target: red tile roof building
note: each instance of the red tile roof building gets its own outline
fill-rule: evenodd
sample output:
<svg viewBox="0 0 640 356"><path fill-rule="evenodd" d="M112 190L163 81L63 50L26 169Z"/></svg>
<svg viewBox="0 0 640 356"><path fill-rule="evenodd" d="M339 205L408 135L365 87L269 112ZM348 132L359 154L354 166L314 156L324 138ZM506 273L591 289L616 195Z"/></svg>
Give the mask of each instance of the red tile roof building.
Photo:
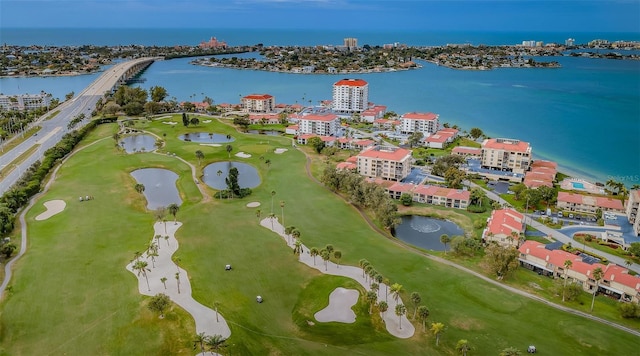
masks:
<svg viewBox="0 0 640 356"><path fill-rule="evenodd" d="M476 158L480 158L481 156L481 148L470 147L464 146L457 146L452 149L452 154L468 157Z"/></svg>
<svg viewBox="0 0 640 356"><path fill-rule="evenodd" d="M431 113L422 113L413 112L409 113L406 113L401 116L400 121L402 122L401 129L402 134L410 134L416 132L422 132L425 137L438 131L439 127L438 115Z"/></svg>
<svg viewBox="0 0 640 356"><path fill-rule="evenodd" d="M525 232L524 215L512 209L500 209L498 210L494 210L491 215L487 220L487 226L484 230L482 236L484 240L488 242L493 241L502 246L510 246L517 247L521 241L520 234Z"/></svg>
<svg viewBox="0 0 640 356"><path fill-rule="evenodd" d="M367 109L368 105L368 83L361 79L343 79L333 84L333 91L332 110L336 112L349 114L354 113L360 113Z"/></svg>
<svg viewBox="0 0 640 356"><path fill-rule="evenodd" d="M488 139L484 140L481 147L482 151L481 160L481 164L482 168L518 173L522 174L529 169L532 158L532 150L529 143L512 139L496 138L498 139Z"/></svg>
<svg viewBox="0 0 640 356"><path fill-rule="evenodd" d="M599 207L602 211L612 211L625 213L625 211L621 200L612 198L588 195L584 195L573 193L563 192L559 192L557 199L557 207L559 209L571 212L575 212L595 214Z"/></svg>
<svg viewBox="0 0 640 356"><path fill-rule="evenodd" d="M444 128L429 136L424 139L425 146L431 148L435 148L444 149L448 144L452 142L457 138L458 130L450 128Z"/></svg>
<svg viewBox="0 0 640 356"><path fill-rule="evenodd" d="M553 187L553 183L555 179L557 172L557 164L556 162L541 160L536 160L531 163L531 168L525 175L523 183L529 188L536 188L542 186Z"/></svg>
<svg viewBox="0 0 640 356"><path fill-rule="evenodd" d="M301 134L315 134L321 136L331 136L336 134L340 124L340 120L338 116L333 114L323 114L325 115L309 114L311 115L299 116L298 119L299 130Z"/></svg>
<svg viewBox="0 0 640 356"><path fill-rule="evenodd" d="M275 100L273 96L266 94L253 94L245 96L241 99L242 107L245 112L254 113L272 113L275 109Z"/></svg>
<svg viewBox="0 0 640 356"><path fill-rule="evenodd" d="M614 298L632 302L640 303L640 276L632 276L627 269L614 264L586 263L580 256L561 250L548 250L544 244L531 240L523 243L519 249L520 255L519 260L523 267L558 278L568 278L568 281L581 285L585 291L593 293L596 289L596 281L593 277L593 271L599 267L604 272L602 280L598 284L598 292L606 294ZM571 261L572 266L565 270L565 261Z"/></svg>
<svg viewBox="0 0 640 356"><path fill-rule="evenodd" d="M392 130L401 125L401 121L399 120L381 119L377 119L373 121L373 125L374 127L378 127L390 130Z"/></svg>
<svg viewBox="0 0 640 356"><path fill-rule="evenodd" d="M443 206L451 208L464 209L468 207L470 200L470 192L465 190L460 190L437 186L423 185L417 185L409 183L392 182L387 180L377 179L369 179L370 182L377 184L385 188L390 197L394 199L399 199L405 193L410 194L413 201L421 203Z"/></svg>
<svg viewBox="0 0 640 356"><path fill-rule="evenodd" d="M208 42L204 42L204 41L199 44L199 47L204 49L215 48L221 48L223 49L227 47L227 43L223 41L218 41L215 37L211 37L209 41Z"/></svg>
<svg viewBox="0 0 640 356"><path fill-rule="evenodd" d="M387 180L400 181L409 175L413 161L412 156L412 151L400 148L376 147L372 147L361 152L358 156L358 173L366 177L375 178L381 178Z"/></svg>

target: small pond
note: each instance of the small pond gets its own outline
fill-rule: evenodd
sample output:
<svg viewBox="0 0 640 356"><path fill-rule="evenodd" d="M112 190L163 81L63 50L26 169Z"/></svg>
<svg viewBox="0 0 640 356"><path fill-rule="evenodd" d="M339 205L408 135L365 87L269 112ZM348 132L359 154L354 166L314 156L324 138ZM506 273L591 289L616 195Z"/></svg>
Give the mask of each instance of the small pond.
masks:
<svg viewBox="0 0 640 356"><path fill-rule="evenodd" d="M275 130L248 130L247 133L254 134L266 135L275 136L279 136L283 133L282 132Z"/></svg>
<svg viewBox="0 0 640 356"><path fill-rule="evenodd" d="M131 174L137 182L143 184L145 188L143 193L148 202L147 207L150 210L154 210L160 207L165 207L173 203L180 205L182 202L176 187L176 182L178 178L178 174L166 169L150 168L134 170Z"/></svg>
<svg viewBox="0 0 640 356"><path fill-rule="evenodd" d="M193 142L200 143L217 143L217 144L233 142L235 139L232 137L228 138L227 135L213 133L197 132L195 133L189 133L181 135L178 138L183 141Z"/></svg>
<svg viewBox="0 0 640 356"><path fill-rule="evenodd" d="M454 223L450 221L420 216L411 215L407 216L402 216L400 225L396 226L394 236L405 242L418 247L431 250L444 251L444 246L440 241L440 236L446 234L450 237L461 235L464 236L464 230ZM449 250L449 243L446 250Z"/></svg>
<svg viewBox="0 0 640 356"><path fill-rule="evenodd" d="M238 183L241 188L256 188L261 182L257 169L251 165L239 162L226 161L209 164L205 167L203 180L205 184L215 189L222 190L226 189L227 185L225 181L228 175L229 170L233 167L238 168Z"/></svg>
<svg viewBox="0 0 640 356"><path fill-rule="evenodd" d="M153 151L157 148L155 147L156 140L153 136L145 134L140 134L138 135L131 135L123 137L120 141L120 145L124 148L127 153L144 152L148 152Z"/></svg>

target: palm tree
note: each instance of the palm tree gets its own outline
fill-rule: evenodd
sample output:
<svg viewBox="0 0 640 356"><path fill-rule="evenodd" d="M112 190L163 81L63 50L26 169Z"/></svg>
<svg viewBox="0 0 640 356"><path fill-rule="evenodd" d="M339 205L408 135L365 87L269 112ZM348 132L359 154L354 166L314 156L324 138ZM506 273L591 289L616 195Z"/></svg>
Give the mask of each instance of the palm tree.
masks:
<svg viewBox="0 0 640 356"><path fill-rule="evenodd" d="M597 294L599 287L599 283L602 278L604 274L603 270L599 267L597 267L597 268L593 270L592 278L594 279L596 283L595 288L593 295L590 311L592 312L594 307L595 298Z"/></svg>
<svg viewBox="0 0 640 356"><path fill-rule="evenodd" d="M375 292L376 294L377 296L378 294L379 286L380 285L376 283L372 283L371 286L371 290Z"/></svg>
<svg viewBox="0 0 640 356"><path fill-rule="evenodd" d="M204 344L207 338L207 337L204 332L200 332L202 333L197 334L194 341L194 349L196 349L196 347L198 344L200 345L201 353L205 354L204 353Z"/></svg>
<svg viewBox="0 0 640 356"><path fill-rule="evenodd" d="M333 245L329 244L328 243L325 247L326 250L331 254L334 250L334 249Z"/></svg>
<svg viewBox="0 0 640 356"><path fill-rule="evenodd" d="M282 226L285 226L284 211L285 203L284 201L280 201L281 213L282 219L282 223L281 221Z"/></svg>
<svg viewBox="0 0 640 356"><path fill-rule="evenodd" d="M159 207L154 211L154 215L156 219L159 223L161 220L164 224L165 232L166 235L166 220L165 222L167 212L165 207Z"/></svg>
<svg viewBox="0 0 640 356"><path fill-rule="evenodd" d="M440 337L444 330L444 326L445 327L443 323L438 322L436 323L432 323L431 326L430 330L436 337L436 346L438 346Z"/></svg>
<svg viewBox="0 0 640 356"><path fill-rule="evenodd" d="M134 252L134 260L132 261L138 261L142 255L142 253L138 251Z"/></svg>
<svg viewBox="0 0 640 356"><path fill-rule="evenodd" d="M178 272L175 273L175 278L177 282L178 295L179 293L180 295L180 273Z"/></svg>
<svg viewBox="0 0 640 356"><path fill-rule="evenodd" d="M163 283L165 290L167 289L166 284L167 278L165 277L163 277L159 280Z"/></svg>
<svg viewBox="0 0 640 356"><path fill-rule="evenodd" d="M361 259L360 262L360 266L362 269L363 275L362 273L363 279L365 276L365 271L366 267L370 265L370 264L367 260L363 259Z"/></svg>
<svg viewBox="0 0 640 356"><path fill-rule="evenodd" d="M460 352L465 356L470 349L470 348L466 339L462 339L458 341L456 345L456 350Z"/></svg>
<svg viewBox="0 0 640 356"><path fill-rule="evenodd" d="M337 250L335 250L333 254L335 259L337 260L337 265L339 269L340 264L340 260L342 256L342 255L341 251Z"/></svg>
<svg viewBox="0 0 640 356"><path fill-rule="evenodd" d="M273 200L276 193L275 189L274 191L273 189L271 192L271 212L273 215Z"/></svg>
<svg viewBox="0 0 640 356"><path fill-rule="evenodd" d="M298 239L296 239L294 246L294 248L293 253L299 257L302 252L303 252L302 248L302 244L300 240Z"/></svg>
<svg viewBox="0 0 640 356"><path fill-rule="evenodd" d="M200 150L196 150L195 153L196 158L198 159L199 165L200 167L201 163L201 160L205 158L204 153Z"/></svg>
<svg viewBox="0 0 640 356"><path fill-rule="evenodd" d="M370 304L370 308L369 313L372 314L373 309L373 305L374 305L377 299L377 294L373 291L368 291L366 295L366 298L367 300Z"/></svg>
<svg viewBox="0 0 640 356"><path fill-rule="evenodd" d="M391 291L395 301L398 302L399 297L402 290L403 286L397 283L394 283L390 288Z"/></svg>
<svg viewBox="0 0 640 356"><path fill-rule="evenodd" d="M294 227L291 232L291 236L296 240L300 238L301 234L301 233L298 229Z"/></svg>
<svg viewBox="0 0 640 356"><path fill-rule="evenodd" d="M324 262L325 266L325 272L328 268L328 264L327 263L330 258L330 254L326 249L322 249L320 252L320 254Z"/></svg>
<svg viewBox="0 0 640 356"><path fill-rule="evenodd" d="M141 194L142 193L145 191L145 187L144 184L138 183L136 184L135 184L134 188L136 191L137 192Z"/></svg>
<svg viewBox="0 0 640 356"><path fill-rule="evenodd" d="M167 246L171 246L169 244L169 236L167 235L165 235L164 238L167 244Z"/></svg>
<svg viewBox="0 0 640 356"><path fill-rule="evenodd" d="M314 267L315 265L315 258L319 253L319 252L318 248L314 247L313 246L310 250L310 254L313 259Z"/></svg>
<svg viewBox="0 0 640 356"><path fill-rule="evenodd" d="M216 322L219 322L218 315L218 308L220 304L220 303L216 301L216 302L212 303L214 304L214 308L216 313Z"/></svg>
<svg viewBox="0 0 640 356"><path fill-rule="evenodd" d="M270 215L268 216L271 222L272 231L275 231L274 226L274 221L273 221L275 218L276 217L275 214L271 213L272 214L268 214Z"/></svg>
<svg viewBox="0 0 640 356"><path fill-rule="evenodd" d="M414 304L414 312L413 319L414 321L417 313L418 305L419 305L421 301L421 297L419 293L417 292L412 292L410 296L410 298Z"/></svg>
<svg viewBox="0 0 640 356"><path fill-rule="evenodd" d="M225 346L226 339L224 338L220 335L216 334L207 338L205 342L209 349L215 352L216 353L218 353L219 349L225 347L226 345Z"/></svg>
<svg viewBox="0 0 640 356"><path fill-rule="evenodd" d="M292 232L295 228L294 226L287 226L284 231L286 236L287 236L287 242L290 243L290 239L289 238Z"/></svg>
<svg viewBox="0 0 640 356"><path fill-rule="evenodd" d="M151 257L152 263L152 268L155 268L155 257L157 257L159 256L158 252L158 248L156 244L152 242L147 250L147 256L150 257Z"/></svg>
<svg viewBox="0 0 640 356"><path fill-rule="evenodd" d="M133 264L133 270L136 271L138 276L142 275L145 277L147 284L149 292L150 288L148 280L147 272L149 272L152 270L148 269L148 264L146 261L138 260Z"/></svg>
<svg viewBox="0 0 640 356"><path fill-rule="evenodd" d="M232 145L228 144L226 146L226 151L228 152L228 156L230 159L230 153L231 153L233 149Z"/></svg>
<svg viewBox="0 0 640 356"><path fill-rule="evenodd" d="M174 224L177 224L177 220L176 215L180 208L178 204L174 203L171 203L167 208L168 212L174 217Z"/></svg>
<svg viewBox="0 0 640 356"><path fill-rule="evenodd" d="M383 282L386 286L385 291L385 301L388 301L388 294L390 287L390 280L388 278L384 278Z"/></svg>
<svg viewBox="0 0 640 356"><path fill-rule="evenodd" d="M564 267L564 272L565 276L563 290L563 296L562 300L564 303L565 299L565 295L566 285L568 277L568 272L569 270L572 266L572 261L570 260L565 260L563 265Z"/></svg>
<svg viewBox="0 0 640 356"><path fill-rule="evenodd" d="M423 331L424 332L426 331L425 327L426 321L430 313L428 308L425 306L422 305L416 308L419 319L422 321Z"/></svg>
<svg viewBox="0 0 640 356"><path fill-rule="evenodd" d="M625 262L624 262L626 267L628 268L632 266L631 265L634 263L630 260L625 260Z"/></svg>
<svg viewBox="0 0 640 356"><path fill-rule="evenodd" d="M262 210L258 209L256 211L256 216L258 219L259 220L261 216L261 211Z"/></svg>
<svg viewBox="0 0 640 356"><path fill-rule="evenodd" d="M451 241L450 237L446 234L442 234L440 237L440 242L444 244L445 250L444 249L445 255L447 252L447 244Z"/></svg>
<svg viewBox="0 0 640 356"><path fill-rule="evenodd" d="M374 267L370 264L365 267L365 281L368 281L368 277L369 277L371 271L374 270Z"/></svg>
<svg viewBox="0 0 640 356"><path fill-rule="evenodd" d="M162 235L158 234L153 237L156 239L156 243L159 250L160 247L160 243L159 242L162 237Z"/></svg>
<svg viewBox="0 0 640 356"><path fill-rule="evenodd" d="M388 309L388 303L385 301L380 301L378 304L378 308L382 315L383 320L384 320L384 316L386 312Z"/></svg>
<svg viewBox="0 0 640 356"><path fill-rule="evenodd" d="M406 307L402 304L397 304L395 307L395 312L396 314L399 318L399 329L402 329L401 324L402 317L406 312Z"/></svg>

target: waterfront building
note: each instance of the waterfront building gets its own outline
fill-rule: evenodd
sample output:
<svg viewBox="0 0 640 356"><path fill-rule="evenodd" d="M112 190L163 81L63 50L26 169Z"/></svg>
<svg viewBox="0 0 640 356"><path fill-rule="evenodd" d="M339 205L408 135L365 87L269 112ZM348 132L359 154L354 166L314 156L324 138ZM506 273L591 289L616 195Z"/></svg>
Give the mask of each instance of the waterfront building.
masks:
<svg viewBox="0 0 640 356"><path fill-rule="evenodd" d="M0 107L4 110L9 111L13 110L18 111L25 111L33 110L39 108L48 107L51 103L52 95L47 93L42 93L38 94L33 94L11 95L0 95Z"/></svg>
<svg viewBox="0 0 640 356"><path fill-rule="evenodd" d="M452 154L472 158L480 158L481 156L481 152L482 152L481 148L472 147L464 146L457 146L452 149Z"/></svg>
<svg viewBox="0 0 640 356"><path fill-rule="evenodd" d="M333 84L333 93L332 108L333 112L350 114L362 112L368 108L368 83L361 79L343 79Z"/></svg>
<svg viewBox="0 0 640 356"><path fill-rule="evenodd" d="M485 242L490 242L492 241L504 247L515 247L519 246L521 239L521 234L523 234L526 226L524 223L524 215L512 209L501 209L497 210L494 210L491 215L487 220L487 226L484 230L482 236Z"/></svg>
<svg viewBox="0 0 640 356"><path fill-rule="evenodd" d="M391 130L395 131L395 129L401 125L401 121L399 120L385 119L378 119L373 121L373 126L378 128L382 128L387 130Z"/></svg>
<svg viewBox="0 0 640 356"><path fill-rule="evenodd" d="M602 212L609 211L624 213L625 211L622 203L619 199L615 199L607 197L595 196L564 192L559 192L557 199L557 208L564 211L581 213L596 214L597 209L601 209Z"/></svg>
<svg viewBox="0 0 640 356"><path fill-rule="evenodd" d="M358 42L357 38L344 38L343 43L344 47L345 47L350 50L356 49L358 46Z"/></svg>
<svg viewBox="0 0 640 356"><path fill-rule="evenodd" d="M298 117L299 132L302 134L314 134L320 136L335 136L340 126L340 120L338 116L334 114L311 114Z"/></svg>
<svg viewBox="0 0 640 356"><path fill-rule="evenodd" d="M529 169L532 157L532 149L529 143L513 139L498 138L494 139L485 139L481 146L481 167L486 169L517 173L522 174Z"/></svg>
<svg viewBox="0 0 640 356"><path fill-rule="evenodd" d="M613 264L604 265L598 260L591 257L584 257L561 250L552 248L536 241L530 240L523 243L519 250L520 254L519 259L521 266L539 273L556 278L567 278L568 282L578 284L586 291L592 293L603 293L608 296L626 302L640 302L640 276L632 276L626 268ZM602 279L599 283L593 278L593 271L599 267L604 271ZM572 261L571 267L565 270L564 261Z"/></svg>
<svg viewBox="0 0 640 356"><path fill-rule="evenodd" d="M280 114L272 113L270 114L249 114L248 119L251 124L280 124L282 119Z"/></svg>
<svg viewBox="0 0 640 356"><path fill-rule="evenodd" d="M373 178L380 178L384 180L400 181L409 175L413 161L412 151L401 148L376 146L365 150L357 155L357 169L358 173L366 177Z"/></svg>
<svg viewBox="0 0 640 356"><path fill-rule="evenodd" d="M204 42L204 41L199 44L199 47L203 49L218 49L218 48L222 49L227 48L227 43L223 41L218 41L215 37L211 37L209 41L208 42Z"/></svg>
<svg viewBox="0 0 640 356"><path fill-rule="evenodd" d="M567 38L569 39L565 40L565 46L571 47L575 45L575 39L571 38Z"/></svg>
<svg viewBox="0 0 640 356"><path fill-rule="evenodd" d="M444 206L450 208L465 209L469 206L470 200L470 192L466 190L453 189L439 186L425 185L418 185L412 190L413 200L414 201L421 203Z"/></svg>
<svg viewBox="0 0 640 356"><path fill-rule="evenodd" d="M451 128L444 128L431 135L427 137L423 140L426 147L444 149L447 145L455 140L458 136L458 130Z"/></svg>
<svg viewBox="0 0 640 356"><path fill-rule="evenodd" d="M555 162L543 160L536 160L531 163L530 171L526 172L523 184L529 188L536 188L542 186L553 187L553 183L555 179L557 172L557 163Z"/></svg>
<svg viewBox="0 0 640 356"><path fill-rule="evenodd" d="M244 112L251 113L272 113L275 109L275 99L272 95L266 94L253 94L242 97L241 102Z"/></svg>
<svg viewBox="0 0 640 356"><path fill-rule="evenodd" d="M632 224L632 231L636 236L640 236L640 217L638 217L638 211L640 208L640 190L631 190L629 193L629 198L627 202L626 211L626 215L630 224Z"/></svg>
<svg viewBox="0 0 640 356"><path fill-rule="evenodd" d="M439 127L439 116L433 113L424 113L413 112L409 113L405 113L399 118L401 122L401 133L406 134L410 134L416 132L422 132L424 136L428 136L438 131Z"/></svg>
<svg viewBox="0 0 640 356"><path fill-rule="evenodd" d="M388 107L380 105L376 105L364 111L360 114L361 121L372 123L376 121L375 120L383 118L387 108Z"/></svg>

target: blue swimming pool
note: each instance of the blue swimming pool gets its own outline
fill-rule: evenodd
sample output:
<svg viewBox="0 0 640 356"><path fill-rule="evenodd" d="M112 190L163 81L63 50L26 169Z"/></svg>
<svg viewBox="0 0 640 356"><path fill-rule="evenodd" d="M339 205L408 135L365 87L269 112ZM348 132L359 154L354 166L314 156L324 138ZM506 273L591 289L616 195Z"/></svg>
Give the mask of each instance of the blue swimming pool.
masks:
<svg viewBox="0 0 640 356"><path fill-rule="evenodd" d="M572 182L572 185L574 189L585 189L584 184L579 182Z"/></svg>

